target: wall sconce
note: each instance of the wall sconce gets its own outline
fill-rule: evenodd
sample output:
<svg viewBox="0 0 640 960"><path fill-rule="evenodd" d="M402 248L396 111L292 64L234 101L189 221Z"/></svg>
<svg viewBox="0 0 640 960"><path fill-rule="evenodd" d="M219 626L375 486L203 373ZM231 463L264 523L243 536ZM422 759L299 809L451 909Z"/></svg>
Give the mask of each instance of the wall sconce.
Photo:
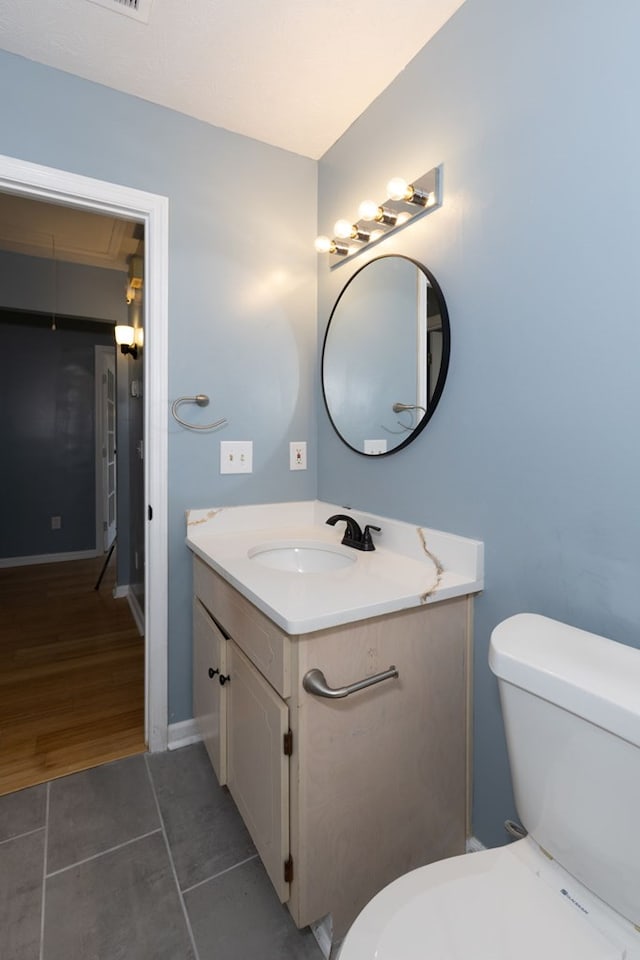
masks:
<svg viewBox="0 0 640 960"><path fill-rule="evenodd" d="M136 360L138 353L138 345L136 341L136 330L133 326L121 325L116 325L114 331L116 344L120 345L120 348L123 355L129 354Z"/></svg>
<svg viewBox="0 0 640 960"><path fill-rule="evenodd" d="M442 205L442 166L432 169L421 177L409 182L399 177L392 178L387 185L388 198L380 203L370 200L363 201L358 208L359 219L355 222L345 219L337 220L334 226L334 237L320 236L316 238L315 248L318 253L328 253L337 259L331 265L331 269L362 251L368 244L375 243L415 219L428 213Z"/></svg>

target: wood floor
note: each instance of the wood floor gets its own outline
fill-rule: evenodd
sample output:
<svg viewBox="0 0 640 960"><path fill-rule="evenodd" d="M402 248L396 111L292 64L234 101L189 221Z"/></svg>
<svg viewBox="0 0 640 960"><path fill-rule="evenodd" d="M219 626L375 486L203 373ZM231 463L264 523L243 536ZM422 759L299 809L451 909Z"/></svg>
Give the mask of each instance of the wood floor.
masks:
<svg viewBox="0 0 640 960"><path fill-rule="evenodd" d="M0 569L0 795L56 777L144 751L144 641L138 633L126 599L113 599L115 560L113 556L98 592L94 588L104 559L65 562Z"/></svg>

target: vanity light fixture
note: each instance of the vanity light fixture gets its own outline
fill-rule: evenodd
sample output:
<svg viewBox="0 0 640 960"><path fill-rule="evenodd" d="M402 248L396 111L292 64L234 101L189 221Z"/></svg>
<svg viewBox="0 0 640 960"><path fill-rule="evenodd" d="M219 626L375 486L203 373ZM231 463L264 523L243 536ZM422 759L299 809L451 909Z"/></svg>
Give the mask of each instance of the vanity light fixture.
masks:
<svg viewBox="0 0 640 960"><path fill-rule="evenodd" d="M344 243L339 243L334 239L332 239L327 236L322 235L317 237L314 243L315 248L318 253L328 253L345 256L349 253L349 249Z"/></svg>
<svg viewBox="0 0 640 960"><path fill-rule="evenodd" d="M390 226L395 226L397 222L398 216L396 212L379 205L374 201L366 200L359 205L358 214L361 219L369 222L373 221Z"/></svg>
<svg viewBox="0 0 640 960"><path fill-rule="evenodd" d="M429 205L429 201L433 199L433 195L418 189L412 184L407 183L407 181L400 177L394 177L387 183L387 191L391 199L397 201L403 201L425 207Z"/></svg>
<svg viewBox="0 0 640 960"><path fill-rule="evenodd" d="M114 331L116 344L120 345L120 348L123 355L129 354L136 360L138 353L138 346L136 342L136 331L133 326L123 325L116 325Z"/></svg>
<svg viewBox="0 0 640 960"><path fill-rule="evenodd" d="M320 236L315 239L315 248L318 253L327 253L336 259L330 264L332 268L356 255L368 245L375 243L416 218L426 214L442 205L442 169L439 165L420 177L410 182L398 177L392 178L387 185L388 198L380 203L370 200L363 201L358 208L358 220L340 219L334 224L334 237ZM348 241L358 241L354 245Z"/></svg>
<svg viewBox="0 0 640 960"><path fill-rule="evenodd" d="M357 224L351 224L348 220L340 219L334 225L334 234L340 239L346 240L351 239L363 242L369 242L370 236L370 232L361 230Z"/></svg>

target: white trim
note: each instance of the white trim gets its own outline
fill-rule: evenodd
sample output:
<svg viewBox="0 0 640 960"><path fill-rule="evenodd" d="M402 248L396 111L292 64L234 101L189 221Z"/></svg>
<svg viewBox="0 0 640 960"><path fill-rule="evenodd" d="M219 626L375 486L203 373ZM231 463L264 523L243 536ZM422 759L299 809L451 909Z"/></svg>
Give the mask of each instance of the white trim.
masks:
<svg viewBox="0 0 640 960"><path fill-rule="evenodd" d="M139 602L138 598L134 592L130 589L128 589L126 594L129 606L137 628L141 637L145 636L144 621L144 614Z"/></svg>
<svg viewBox="0 0 640 960"><path fill-rule="evenodd" d="M202 741L202 737L198 729L197 722L195 718L188 720L174 723L169 725L168 730L168 749L173 750L194 743Z"/></svg>
<svg viewBox="0 0 640 960"><path fill-rule="evenodd" d="M336 950L342 941L333 945L333 920L331 914L328 914L321 919L310 924L311 931L324 957L329 960L333 946Z"/></svg>
<svg viewBox="0 0 640 960"><path fill-rule="evenodd" d="M145 398L145 447L148 453L145 463L145 503L153 505L153 521L145 523L145 621L146 625L145 656L145 735L150 750L154 752L166 749L168 712L168 614L167 595L168 573L167 541L168 519L167 485L168 337L168 198L158 195L5 156L0 154L0 191L12 193L143 222L145 230Z"/></svg>
<svg viewBox="0 0 640 960"><path fill-rule="evenodd" d="M96 519L96 552L104 551L105 536L104 523L106 519L102 462L102 451L105 440L103 433L104 419L102 407L104 397L102 381L104 357L114 357L114 348L103 345L94 345L94 422L95 444L94 463L95 481Z"/></svg>
<svg viewBox="0 0 640 960"><path fill-rule="evenodd" d="M44 564L76 560L94 559L99 555L97 551L95 550L68 552L40 555L23 556L4 558L0 558L0 568L6 568L30 565Z"/></svg>
<svg viewBox="0 0 640 960"><path fill-rule="evenodd" d="M466 845L466 852L468 853L479 852L487 849L483 843L480 840L474 836L472 836L467 838Z"/></svg>
<svg viewBox="0 0 640 960"><path fill-rule="evenodd" d="M124 585L118 585L118 584L113 587L112 595L114 599L126 598L129 594L130 587L128 584Z"/></svg>

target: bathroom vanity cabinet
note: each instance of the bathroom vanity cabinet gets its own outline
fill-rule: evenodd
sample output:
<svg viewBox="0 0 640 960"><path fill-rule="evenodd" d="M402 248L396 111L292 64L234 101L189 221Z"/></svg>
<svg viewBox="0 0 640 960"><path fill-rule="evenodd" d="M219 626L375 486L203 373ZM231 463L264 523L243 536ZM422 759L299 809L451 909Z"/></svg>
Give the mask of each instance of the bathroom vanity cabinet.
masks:
<svg viewBox="0 0 640 960"><path fill-rule="evenodd" d="M401 874L420 865L464 852L469 804L469 676L472 598L463 596L296 636L288 635L197 556L194 561L194 709L216 776L230 791L281 901L286 903L297 925L301 927L332 914L335 938L342 937L360 910L377 891ZM340 687L387 670L393 664L400 674L341 699L325 699L303 689L303 678L312 667L321 669L331 687Z"/></svg>

